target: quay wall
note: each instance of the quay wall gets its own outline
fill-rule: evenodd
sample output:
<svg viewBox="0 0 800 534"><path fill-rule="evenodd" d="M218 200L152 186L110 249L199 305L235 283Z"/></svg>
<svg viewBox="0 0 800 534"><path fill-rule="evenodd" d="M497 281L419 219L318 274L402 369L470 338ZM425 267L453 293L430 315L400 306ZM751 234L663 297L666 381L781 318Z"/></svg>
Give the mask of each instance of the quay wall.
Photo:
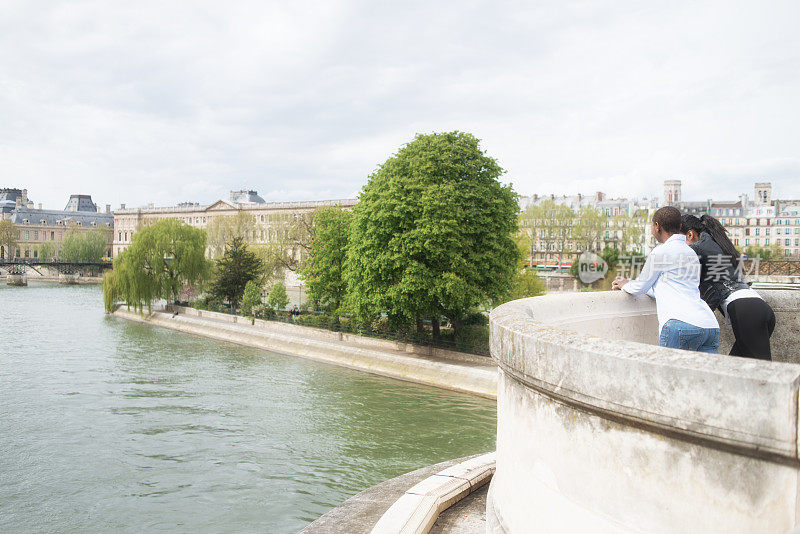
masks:
<svg viewBox="0 0 800 534"><path fill-rule="evenodd" d="M497 461L487 503L488 532L529 533L533 524L538 532L633 532L788 533L797 526L800 515L800 457L798 453L798 408L800 384L797 343L800 291L761 291L776 312L777 326L773 339L775 362L698 353L658 347L656 310L652 299L613 292L558 294L514 301L496 308L490 316L491 352L499 367Z"/></svg>

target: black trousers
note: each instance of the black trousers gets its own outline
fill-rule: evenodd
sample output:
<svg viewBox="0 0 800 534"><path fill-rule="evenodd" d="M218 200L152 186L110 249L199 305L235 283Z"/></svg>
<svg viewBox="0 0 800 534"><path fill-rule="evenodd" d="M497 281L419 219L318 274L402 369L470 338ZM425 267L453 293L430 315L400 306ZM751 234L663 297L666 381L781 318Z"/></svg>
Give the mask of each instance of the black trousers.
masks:
<svg viewBox="0 0 800 534"><path fill-rule="evenodd" d="M727 309L735 338L735 342L731 350L730 355L747 357L766 360L771 360L770 337L775 327L776 320L773 310L766 302L759 298L744 298L735 300L728 305Z"/></svg>

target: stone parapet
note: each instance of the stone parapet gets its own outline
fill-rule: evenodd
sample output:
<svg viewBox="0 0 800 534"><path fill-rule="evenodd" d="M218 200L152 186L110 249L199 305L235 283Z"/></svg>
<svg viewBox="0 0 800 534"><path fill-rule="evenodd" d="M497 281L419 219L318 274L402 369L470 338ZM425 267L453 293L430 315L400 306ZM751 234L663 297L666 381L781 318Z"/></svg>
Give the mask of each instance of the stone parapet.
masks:
<svg viewBox="0 0 800 534"><path fill-rule="evenodd" d="M492 532L529 532L533 524L542 532L787 532L795 526L798 509L798 390L800 386L800 365L703 354L657 347L657 322L653 300L614 291L546 296L510 302L492 311L490 322L492 355L499 365L497 469L490 491L486 515ZM800 291L766 291L762 293L773 306L779 319L775 335L777 360L796 361L796 352L787 340L796 336Z"/></svg>

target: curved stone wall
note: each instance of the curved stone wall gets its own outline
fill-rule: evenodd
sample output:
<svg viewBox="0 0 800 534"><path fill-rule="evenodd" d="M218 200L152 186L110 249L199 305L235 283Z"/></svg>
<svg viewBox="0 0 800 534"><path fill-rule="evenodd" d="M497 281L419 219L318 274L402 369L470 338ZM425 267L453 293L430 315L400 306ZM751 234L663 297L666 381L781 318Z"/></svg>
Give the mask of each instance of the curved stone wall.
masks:
<svg viewBox="0 0 800 534"><path fill-rule="evenodd" d="M654 302L646 296L634 297L617 291L553 295L510 302L493 310L490 320L492 355L499 365L498 404L497 470L490 489L487 517L490 532L789 532L799 519L798 400L800 365L704 354L656 347L657 327ZM782 361L795 361L800 291L762 291L775 310L779 321L774 336L775 358Z"/></svg>

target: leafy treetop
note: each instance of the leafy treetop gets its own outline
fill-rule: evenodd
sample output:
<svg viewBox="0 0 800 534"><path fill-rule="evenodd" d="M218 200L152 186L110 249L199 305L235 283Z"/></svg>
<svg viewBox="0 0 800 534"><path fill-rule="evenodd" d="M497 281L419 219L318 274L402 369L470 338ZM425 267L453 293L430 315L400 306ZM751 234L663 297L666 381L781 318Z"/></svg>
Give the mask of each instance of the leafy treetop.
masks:
<svg viewBox="0 0 800 534"><path fill-rule="evenodd" d="M477 139L469 133L455 132L419 135L383 164L369 179L354 210L345 266L350 305L357 315L366 319L385 311L395 324L410 323L422 317L431 317L437 324L440 314L448 317L456 330L472 308L497 300L508 292L517 265L518 251L512 236L517 230L518 197L509 186L503 185L497 180L504 172L494 159L484 154Z"/></svg>

